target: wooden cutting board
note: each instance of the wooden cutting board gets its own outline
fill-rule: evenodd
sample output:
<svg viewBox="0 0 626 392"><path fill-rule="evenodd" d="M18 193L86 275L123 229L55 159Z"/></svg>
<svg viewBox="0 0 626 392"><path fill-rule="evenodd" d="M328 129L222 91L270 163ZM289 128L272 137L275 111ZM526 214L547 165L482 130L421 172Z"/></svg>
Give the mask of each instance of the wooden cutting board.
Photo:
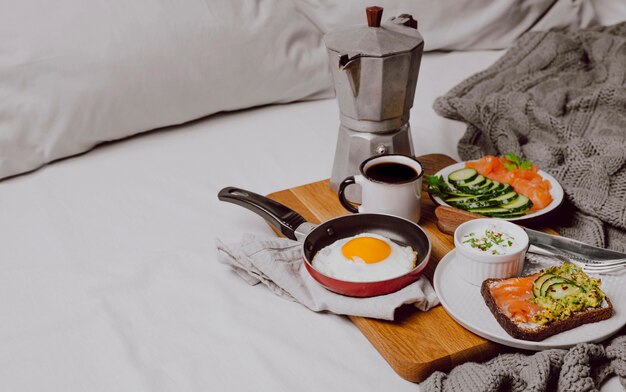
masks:
<svg viewBox="0 0 626 392"><path fill-rule="evenodd" d="M483 361L505 351L505 347L486 340L465 329L453 320L440 305L426 312L422 312L408 304L397 311L395 321L391 322L359 317L350 317L350 319L398 374L409 381L420 382L436 370L447 371L459 364L469 361ZM330 189L329 180L325 180L269 194L269 197L286 205L298 212L310 222L317 223L348 213L340 204L335 193ZM434 213L435 206L425 191L422 198L422 217L419 223L427 233L432 243L432 257L425 275L431 280L439 260L454 248L452 237L438 230ZM428 175L456 162L451 158L437 153L418 157Z"/></svg>

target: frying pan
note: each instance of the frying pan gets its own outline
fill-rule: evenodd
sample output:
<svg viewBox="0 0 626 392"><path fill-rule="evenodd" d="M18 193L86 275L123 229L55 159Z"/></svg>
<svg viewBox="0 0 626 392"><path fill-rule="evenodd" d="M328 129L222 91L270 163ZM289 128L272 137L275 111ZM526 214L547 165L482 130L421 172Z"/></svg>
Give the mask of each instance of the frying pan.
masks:
<svg viewBox="0 0 626 392"><path fill-rule="evenodd" d="M307 271L314 280L327 289L336 293L354 297L370 297L392 293L417 280L428 264L431 253L431 244L426 234L420 226L406 219L390 215L369 213L347 215L331 219L319 225L310 224L301 215L280 203L249 191L233 187L226 187L218 193L219 200L236 204L244 207L261 216L287 237L303 243L303 257ZM338 240L360 234L366 232L379 234L403 246L411 246L417 253L416 267L404 275L390 279L368 282L355 282L337 279L326 275L316 270L311 262L318 251Z"/></svg>

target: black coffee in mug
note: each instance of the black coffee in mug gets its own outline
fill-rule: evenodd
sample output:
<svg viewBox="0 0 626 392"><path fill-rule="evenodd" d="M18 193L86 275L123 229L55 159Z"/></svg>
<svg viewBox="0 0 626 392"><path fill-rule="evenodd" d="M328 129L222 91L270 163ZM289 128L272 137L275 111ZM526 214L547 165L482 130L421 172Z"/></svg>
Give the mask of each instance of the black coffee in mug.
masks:
<svg viewBox="0 0 626 392"><path fill-rule="evenodd" d="M374 181L391 184L398 184L411 182L418 178L419 175L414 168L397 162L381 162L371 166L365 170L365 175Z"/></svg>
<svg viewBox="0 0 626 392"><path fill-rule="evenodd" d="M414 222L419 222L421 214L422 179L423 169L420 163L414 157L400 154L387 154L373 156L362 162L359 168L359 173L348 177L341 182L338 191L338 198L344 208L353 213L378 213L399 216ZM354 184L360 186L361 204L357 207L346 198L346 188Z"/></svg>

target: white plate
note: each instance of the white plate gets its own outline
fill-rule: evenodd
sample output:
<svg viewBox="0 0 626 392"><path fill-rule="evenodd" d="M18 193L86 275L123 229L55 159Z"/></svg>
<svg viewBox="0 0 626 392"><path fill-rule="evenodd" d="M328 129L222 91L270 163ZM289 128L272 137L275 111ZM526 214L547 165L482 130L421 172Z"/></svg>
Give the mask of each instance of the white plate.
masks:
<svg viewBox="0 0 626 392"><path fill-rule="evenodd" d="M452 318L467 329L484 338L511 347L530 350L541 350L553 348L568 348L582 342L598 342L602 341L619 331L626 323L626 292L623 288L626 281L626 275L601 276L602 282L602 288L612 302L614 309L614 314L610 319L595 323L587 324L574 329L557 334L539 342L527 341L513 338L504 331L487 307L480 293L480 287L472 285L463 279L459 267L459 262L455 255L455 250L451 250L439 263L436 269L433 281L435 289L444 308Z"/></svg>
<svg viewBox="0 0 626 392"><path fill-rule="evenodd" d="M519 221L531 219L541 216L557 208L562 203L564 195L563 189L556 179L547 173L539 169L538 173L543 178L549 181L551 185L550 193L553 199L553 200L549 205L542 209L517 218L510 218L505 220L514 221ZM449 174L465 167L465 162L460 162L449 166L439 171L434 175L439 176L443 176L443 178L447 180ZM432 195L432 197L436 204L450 206L440 198L436 196Z"/></svg>

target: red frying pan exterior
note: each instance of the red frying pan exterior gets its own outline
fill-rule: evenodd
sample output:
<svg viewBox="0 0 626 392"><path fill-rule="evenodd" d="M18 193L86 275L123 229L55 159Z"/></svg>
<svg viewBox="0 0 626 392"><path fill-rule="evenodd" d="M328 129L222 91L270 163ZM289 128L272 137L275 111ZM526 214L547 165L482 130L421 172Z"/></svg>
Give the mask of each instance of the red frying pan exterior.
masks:
<svg viewBox="0 0 626 392"><path fill-rule="evenodd" d="M361 213L338 217L327 221L314 228L304 239L303 254L306 269L313 279L330 291L349 296L358 297L368 297L388 294L396 291L419 279L429 262L431 254L431 243L423 229L413 222L399 217L381 214ZM324 274L314 268L311 262L318 251L340 239L366 232L378 234L404 246L409 245L417 252L416 267L405 274L391 279L369 282L353 282L337 279Z"/></svg>
<svg viewBox="0 0 626 392"><path fill-rule="evenodd" d="M419 279L427 265L430 258L430 254L428 254L425 260L415 268L409 272L398 277L382 281L366 282L352 282L340 280L327 276L316 270L306 258L304 258L306 269L312 278L325 288L336 293L353 297L370 297L383 295L392 293L403 288Z"/></svg>
<svg viewBox="0 0 626 392"><path fill-rule="evenodd" d="M429 262L431 254L431 243L423 229L411 221L395 216L380 214L353 214L332 219L316 226L310 224L296 212L277 202L254 193L237 188L229 187L221 190L218 195L220 200L238 204L262 216L289 238L303 241L302 254L305 267L311 277L323 287L335 293L353 297L370 297L388 294L399 290L419 279ZM354 282L337 279L326 275L318 271L312 266L311 262L318 251L340 239L360 234L365 232L377 233L397 243L411 246L417 253L417 264L413 270L395 278L370 282Z"/></svg>

